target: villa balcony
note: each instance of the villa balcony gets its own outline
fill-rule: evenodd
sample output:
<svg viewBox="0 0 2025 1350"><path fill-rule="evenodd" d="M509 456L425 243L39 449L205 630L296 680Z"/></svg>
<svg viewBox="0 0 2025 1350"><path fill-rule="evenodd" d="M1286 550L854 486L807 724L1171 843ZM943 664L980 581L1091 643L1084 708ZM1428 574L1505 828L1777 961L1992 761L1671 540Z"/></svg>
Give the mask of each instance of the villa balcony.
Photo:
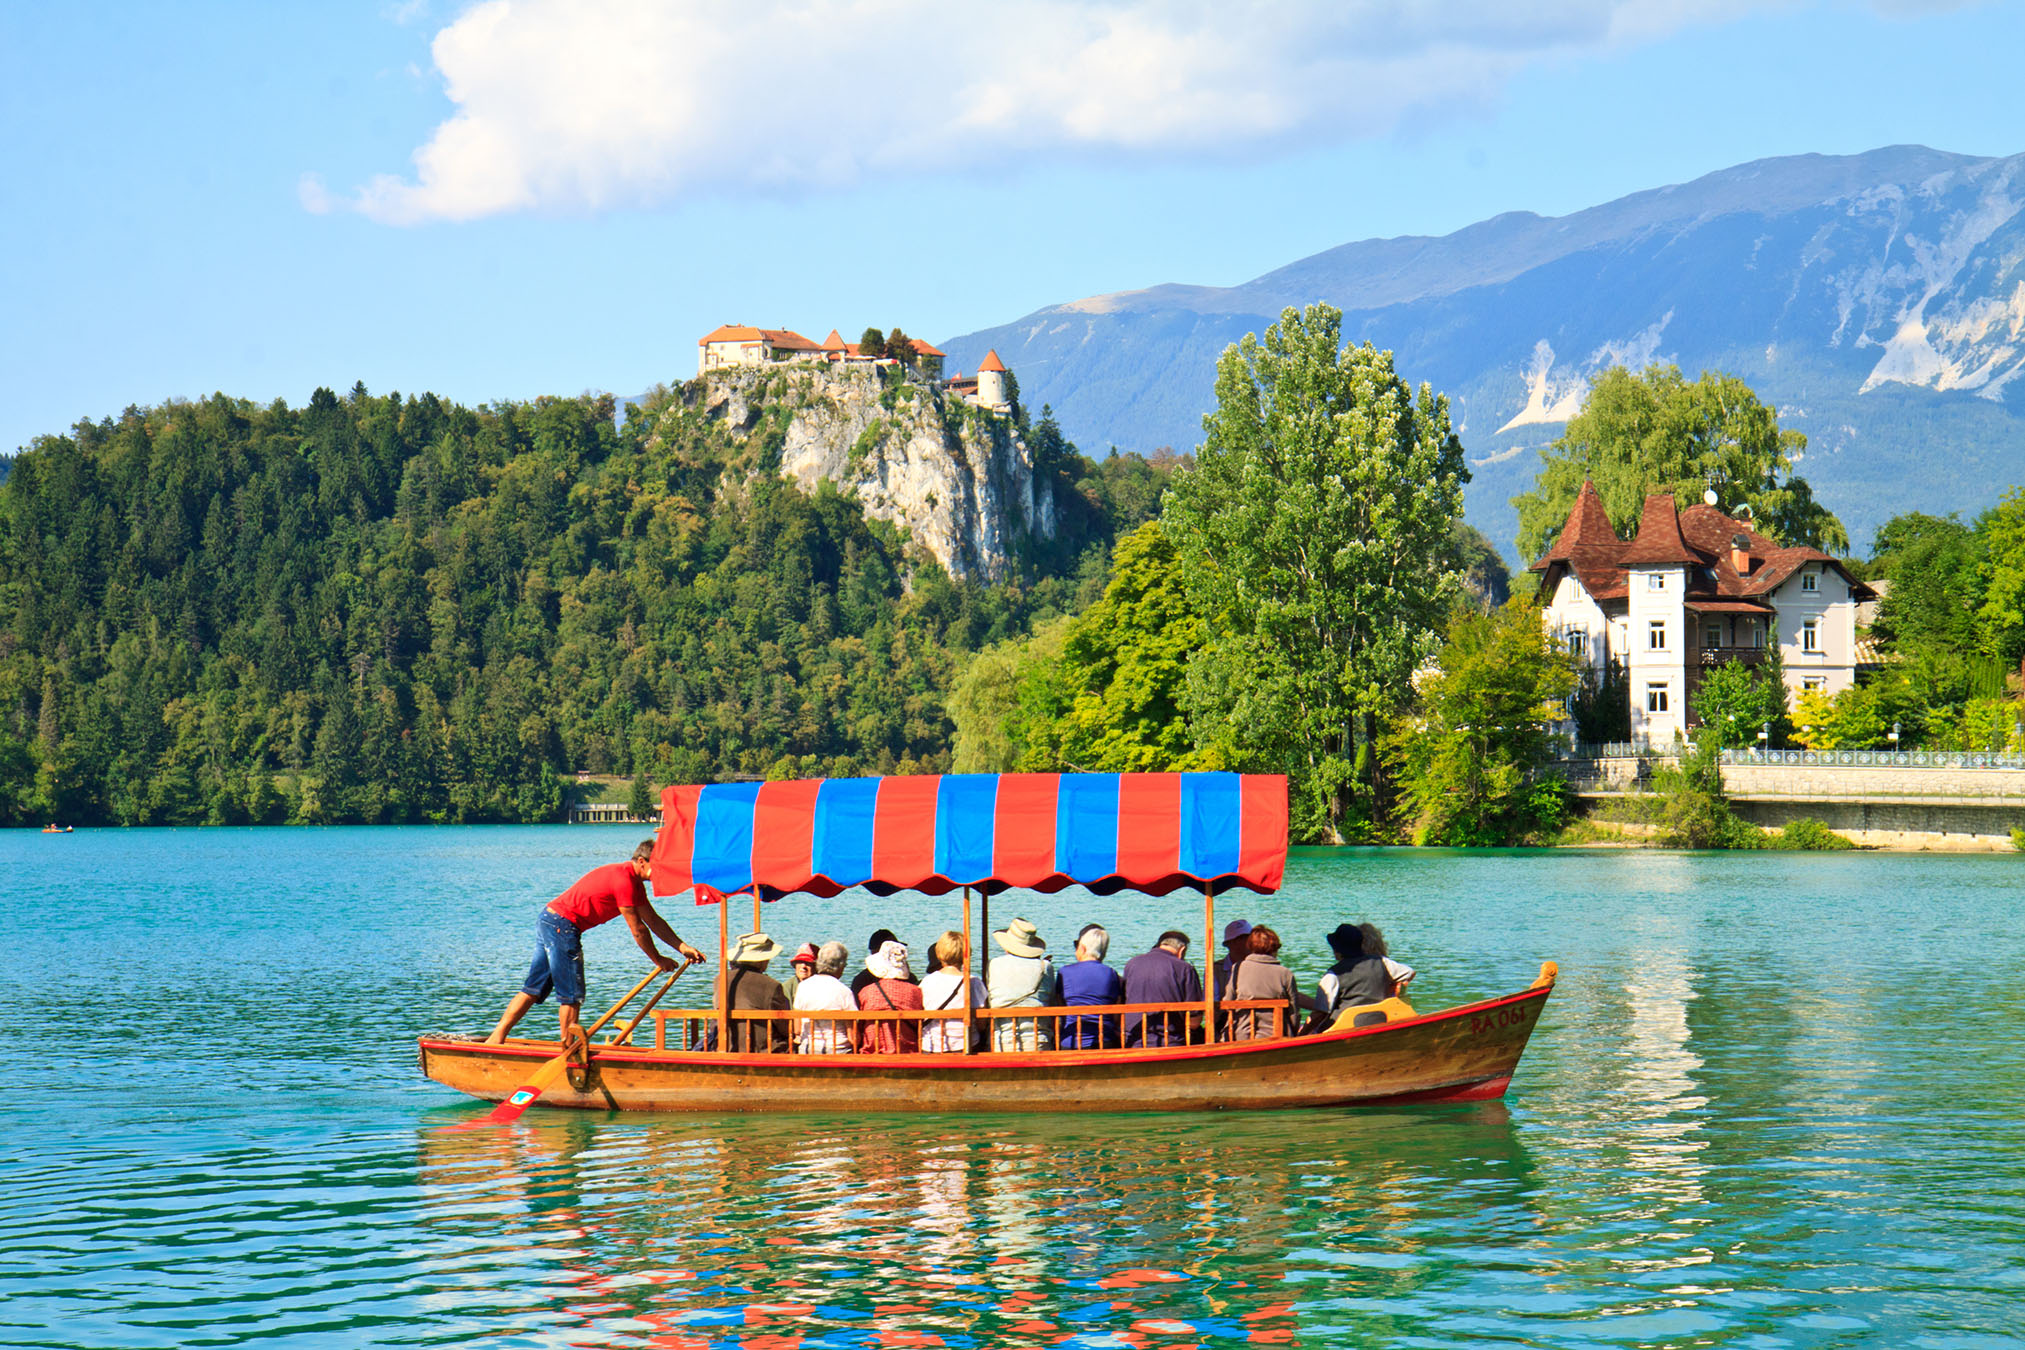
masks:
<svg viewBox="0 0 2025 1350"><path fill-rule="evenodd" d="M1705 646L1698 649L1697 658L1699 665L1706 667L1715 667L1734 660L1748 667L1758 666L1768 658L1768 648L1761 647L1723 646Z"/></svg>

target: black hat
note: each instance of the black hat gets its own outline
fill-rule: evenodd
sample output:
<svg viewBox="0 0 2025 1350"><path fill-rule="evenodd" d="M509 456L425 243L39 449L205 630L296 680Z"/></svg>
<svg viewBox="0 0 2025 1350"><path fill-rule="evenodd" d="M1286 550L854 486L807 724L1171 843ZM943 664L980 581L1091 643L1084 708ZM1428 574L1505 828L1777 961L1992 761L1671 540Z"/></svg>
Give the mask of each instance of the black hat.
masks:
<svg viewBox="0 0 2025 1350"><path fill-rule="evenodd" d="M1326 937L1331 949L1341 955L1347 955L1362 952L1364 940L1360 927L1354 924L1342 923Z"/></svg>
<svg viewBox="0 0 2025 1350"><path fill-rule="evenodd" d="M897 936L890 929L882 928L873 933L867 945L868 956L872 953L876 953L885 943L898 941Z"/></svg>

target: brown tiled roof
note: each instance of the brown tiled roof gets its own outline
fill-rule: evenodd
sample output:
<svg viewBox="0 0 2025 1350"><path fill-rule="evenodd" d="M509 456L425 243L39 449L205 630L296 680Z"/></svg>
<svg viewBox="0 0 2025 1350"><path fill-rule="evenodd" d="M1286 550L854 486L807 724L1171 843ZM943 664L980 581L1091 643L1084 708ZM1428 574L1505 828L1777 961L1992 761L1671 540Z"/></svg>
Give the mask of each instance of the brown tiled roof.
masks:
<svg viewBox="0 0 2025 1350"><path fill-rule="evenodd" d="M1677 511L1671 495L1655 494L1645 499L1637 538L1628 543L1616 539L1593 487L1587 483L1553 548L1536 565L1543 594L1558 578L1560 565L1572 572L1594 600L1616 599L1627 594L1627 568L1634 566L1686 566L1688 607L1703 612L1753 612L1763 608L1763 600L1801 568L1812 563L1835 570L1851 582L1855 599L1868 597L1870 589L1852 579L1833 556L1812 547L1782 546L1714 507L1699 503ZM1737 570L1733 543L1742 538L1746 569ZM1716 601L1749 602L1736 609L1710 607Z"/></svg>
<svg viewBox="0 0 2025 1350"><path fill-rule="evenodd" d="M979 372L1005 372L1006 368L993 348L979 365Z"/></svg>
<svg viewBox="0 0 2025 1350"><path fill-rule="evenodd" d="M1638 531L1634 539L1618 557L1622 566L1654 566L1693 565L1705 560L1689 549L1682 535L1679 515L1672 494L1652 494L1645 498Z"/></svg>

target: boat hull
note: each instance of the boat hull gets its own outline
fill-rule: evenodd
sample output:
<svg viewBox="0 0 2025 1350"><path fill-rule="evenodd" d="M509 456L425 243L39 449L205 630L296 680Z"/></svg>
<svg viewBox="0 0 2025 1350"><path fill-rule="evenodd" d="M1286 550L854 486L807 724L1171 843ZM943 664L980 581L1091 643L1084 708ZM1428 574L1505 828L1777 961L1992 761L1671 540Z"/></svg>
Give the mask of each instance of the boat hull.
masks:
<svg viewBox="0 0 2025 1350"><path fill-rule="evenodd" d="M946 1055L732 1055L595 1046L587 1069L578 1066L541 1096L540 1105L601 1110L684 1112L1129 1112L1337 1107L1419 1101L1468 1101L1502 1097L1552 987L1545 983L1518 994L1379 1026L1301 1038L1169 1049ZM558 1043L512 1040L503 1046L425 1037L418 1042L422 1071L435 1081L482 1100L502 1101L561 1050Z"/></svg>

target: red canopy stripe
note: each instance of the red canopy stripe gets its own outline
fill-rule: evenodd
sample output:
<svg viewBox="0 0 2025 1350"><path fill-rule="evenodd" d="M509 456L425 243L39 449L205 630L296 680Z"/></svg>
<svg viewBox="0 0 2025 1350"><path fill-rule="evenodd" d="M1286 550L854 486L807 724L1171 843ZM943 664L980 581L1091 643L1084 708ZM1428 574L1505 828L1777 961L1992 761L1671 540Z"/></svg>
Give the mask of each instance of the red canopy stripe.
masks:
<svg viewBox="0 0 2025 1350"><path fill-rule="evenodd" d="M1163 877L1177 872L1180 838L1180 777L1170 773L1123 773L1119 778L1118 843L1117 873L1126 877Z"/></svg>
<svg viewBox="0 0 2025 1350"><path fill-rule="evenodd" d="M1256 889L1269 892L1278 889L1283 876L1288 836L1288 813L1286 779L1276 775L1245 775L1241 778L1240 849L1239 874Z"/></svg>
<svg viewBox="0 0 2025 1350"><path fill-rule="evenodd" d="M1059 774L1003 774L1000 779L995 812L994 868L997 875L1013 886L1034 887L1055 873L1055 821Z"/></svg>
<svg viewBox="0 0 2025 1350"><path fill-rule="evenodd" d="M654 893L666 895L678 894L693 884L691 867L693 842L698 803L702 790L701 786L668 786L662 793L663 825L656 835L652 861Z"/></svg>
<svg viewBox="0 0 2025 1350"><path fill-rule="evenodd" d="M762 785L755 807L753 846L753 876L769 879L769 885L784 893L799 890L810 880L814 809L822 780L773 781Z"/></svg>
<svg viewBox="0 0 2025 1350"><path fill-rule="evenodd" d="M941 775L887 776L881 780L876 808L873 847L874 875L900 889L912 889L935 875L935 820Z"/></svg>

